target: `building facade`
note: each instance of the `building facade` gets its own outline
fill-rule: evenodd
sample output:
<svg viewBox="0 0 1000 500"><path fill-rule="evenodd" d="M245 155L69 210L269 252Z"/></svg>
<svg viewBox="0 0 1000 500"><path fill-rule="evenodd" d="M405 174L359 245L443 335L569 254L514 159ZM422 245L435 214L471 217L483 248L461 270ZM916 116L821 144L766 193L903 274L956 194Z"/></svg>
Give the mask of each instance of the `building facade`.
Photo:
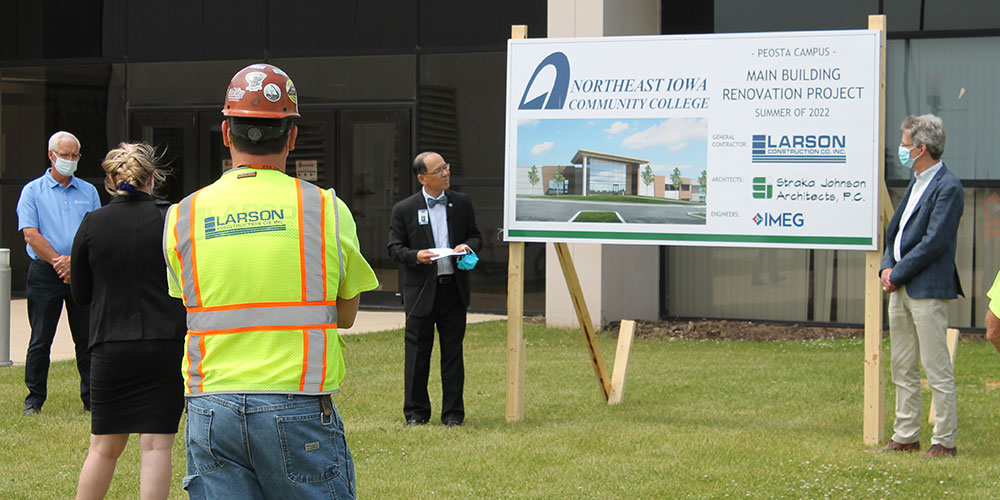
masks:
<svg viewBox="0 0 1000 500"><path fill-rule="evenodd" d="M314 173L317 185L334 188L354 211L363 253L378 273L382 288L363 297L365 307L399 307L399 278L385 248L391 206L419 188L409 169L410 159L421 150L438 150L452 166L452 186L473 196L484 241L479 269L473 274L473 310L503 311L506 303L507 248L498 231L502 227L506 42L513 24L527 24L529 37L544 37L569 21L572 9L597 10L610 34L625 34L636 23L634 8L655 9L659 16L643 16L642 28L628 34L672 34L867 28L867 15L883 13L888 19L886 177L894 203L903 195L910 173L895 160L899 121L907 114L935 113L944 119L949 139L943 160L965 185L966 204L960 232L958 266L967 297L952 303L952 326L983 327L984 295L1000 265L1000 174L990 147L1000 131L1000 102L994 90L1000 86L1000 4L991 0L847 0L840 2L769 0L511 0L507 2L472 2L460 0L360 0L343 2L88 0L9 0L0 22L0 247L11 248L13 293L22 292L28 262L14 209L22 186L44 172L46 140L56 130L70 130L84 143L78 176L101 186L103 153L121 141L145 140L164 149L173 173L162 194L173 202L215 179L227 165L228 151L221 142L221 107L228 78L248 63L267 61L292 74L301 99L300 140L287 165L289 174ZM655 317L710 317L846 323L863 322L863 253L844 251L657 247L643 275L654 282ZM545 245L527 244L525 268L526 311L543 313L547 286ZM625 173L621 183L600 187L600 191L664 190L670 179L659 179L645 188L639 171ZM569 191L584 188L582 171L553 187ZM548 189L552 166L537 165L539 194ZM690 179L688 197L700 196L697 179Z"/></svg>

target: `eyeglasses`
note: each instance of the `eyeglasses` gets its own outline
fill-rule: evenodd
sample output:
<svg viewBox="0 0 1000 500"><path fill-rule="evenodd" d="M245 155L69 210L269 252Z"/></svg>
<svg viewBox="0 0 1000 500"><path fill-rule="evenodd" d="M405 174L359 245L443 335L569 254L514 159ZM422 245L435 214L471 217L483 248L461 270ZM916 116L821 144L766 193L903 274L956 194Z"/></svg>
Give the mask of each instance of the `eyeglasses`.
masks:
<svg viewBox="0 0 1000 500"><path fill-rule="evenodd" d="M56 151L52 152L57 156L65 159L74 160L79 160L82 156L82 154L76 153L60 153Z"/></svg>
<svg viewBox="0 0 1000 500"><path fill-rule="evenodd" d="M450 172L450 164L447 162L444 166L440 167L432 172L426 172L425 175L440 175L444 173L445 172Z"/></svg>

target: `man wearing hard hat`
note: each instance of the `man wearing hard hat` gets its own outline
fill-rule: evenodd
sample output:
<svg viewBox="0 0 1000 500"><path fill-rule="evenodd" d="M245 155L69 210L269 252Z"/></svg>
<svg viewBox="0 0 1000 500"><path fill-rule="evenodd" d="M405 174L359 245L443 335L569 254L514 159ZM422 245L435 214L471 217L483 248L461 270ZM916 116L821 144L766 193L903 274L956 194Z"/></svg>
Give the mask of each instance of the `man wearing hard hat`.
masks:
<svg viewBox="0 0 1000 500"><path fill-rule="evenodd" d="M262 498L281 494L302 498L355 498L354 469L342 422L331 398L344 376L343 343L337 328L351 328L357 313L360 293L377 287L376 275L362 256L351 211L333 192L284 174L288 153L294 148L298 130L292 119L299 117L296 88L287 74L270 64L253 64L239 71L230 82L223 109L222 140L230 150L234 167L212 184L192 194L170 208L164 232L164 248L171 294L184 300L188 315L183 370L187 400L187 474L182 484L192 498Z"/></svg>

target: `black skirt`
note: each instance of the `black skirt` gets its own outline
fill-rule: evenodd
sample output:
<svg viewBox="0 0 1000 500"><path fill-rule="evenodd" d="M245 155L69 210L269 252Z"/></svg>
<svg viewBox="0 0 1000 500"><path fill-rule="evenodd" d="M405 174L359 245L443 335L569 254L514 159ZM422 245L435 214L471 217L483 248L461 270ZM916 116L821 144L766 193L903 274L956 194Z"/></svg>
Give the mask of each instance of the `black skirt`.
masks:
<svg viewBox="0 0 1000 500"><path fill-rule="evenodd" d="M179 420L184 407L183 382L181 371L181 361L183 353L183 339L173 340L148 340L103 342L92 346L91 380L92 434L154 433L159 434L172 434L178 431Z"/></svg>

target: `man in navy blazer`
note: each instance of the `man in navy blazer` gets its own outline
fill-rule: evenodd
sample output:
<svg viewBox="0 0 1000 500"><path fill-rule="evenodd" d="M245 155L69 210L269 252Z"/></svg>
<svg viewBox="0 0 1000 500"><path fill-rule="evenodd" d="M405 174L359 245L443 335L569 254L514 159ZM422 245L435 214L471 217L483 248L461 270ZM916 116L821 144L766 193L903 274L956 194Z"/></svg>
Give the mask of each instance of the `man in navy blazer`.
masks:
<svg viewBox="0 0 1000 500"><path fill-rule="evenodd" d="M435 258L438 254L431 249L450 249L457 253L479 252L483 240L476 225L474 212L469 195L450 190L450 167L438 153L424 152L415 158L412 169L423 188L419 192L397 203L392 210L387 248L390 257L399 263L403 279L403 305L406 316L405 327L404 415L408 426L426 424L430 418L431 408L427 387L435 324L438 331L441 349L442 404L441 421L448 427L461 425L465 418L463 393L464 383L464 364L462 347L466 326L466 312L469 302L469 271L460 269L455 257Z"/></svg>
<svg viewBox="0 0 1000 500"><path fill-rule="evenodd" d="M956 454L957 411L953 368L946 344L947 315L948 301L963 294L955 263L957 232L964 205L963 189L959 180L940 160L944 150L945 132L941 119L929 114L904 118L901 126L902 138L898 151L900 162L914 170L914 175L888 226L885 237L885 253L881 263L880 276L883 290L889 294L889 313L892 375L896 390L894 435L884 447L874 451L916 451L920 449L918 438L921 421L920 362L924 367L934 402L936 422L930 447L924 457L931 458Z"/></svg>

